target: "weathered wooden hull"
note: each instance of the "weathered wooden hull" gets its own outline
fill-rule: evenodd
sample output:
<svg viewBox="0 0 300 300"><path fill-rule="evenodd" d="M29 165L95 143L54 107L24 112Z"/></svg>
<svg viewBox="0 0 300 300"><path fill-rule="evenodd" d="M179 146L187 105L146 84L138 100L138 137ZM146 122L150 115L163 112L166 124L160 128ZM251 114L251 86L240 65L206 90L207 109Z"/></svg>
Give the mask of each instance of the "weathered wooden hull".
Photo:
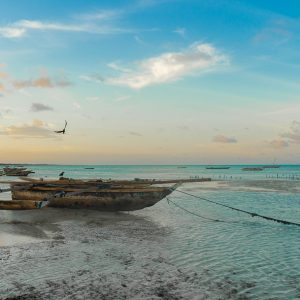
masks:
<svg viewBox="0 0 300 300"><path fill-rule="evenodd" d="M27 168L19 167L6 167L2 169L4 170L3 171L6 176L14 176L25 177L34 172L30 170L27 170Z"/></svg>
<svg viewBox="0 0 300 300"><path fill-rule="evenodd" d="M73 191L71 192L59 191L36 190L12 188L12 199L16 200L20 199L25 200L37 201L48 200L49 202L48 207L71 208L84 208L95 209L105 211L130 211L142 209L153 205L164 198L172 192L173 190L169 188L156 188L134 189L116 189L95 191L83 191L81 190L77 193Z"/></svg>
<svg viewBox="0 0 300 300"><path fill-rule="evenodd" d="M16 200L6 201L0 200L0 210L26 210L37 209L42 207L42 203L40 201L24 200Z"/></svg>

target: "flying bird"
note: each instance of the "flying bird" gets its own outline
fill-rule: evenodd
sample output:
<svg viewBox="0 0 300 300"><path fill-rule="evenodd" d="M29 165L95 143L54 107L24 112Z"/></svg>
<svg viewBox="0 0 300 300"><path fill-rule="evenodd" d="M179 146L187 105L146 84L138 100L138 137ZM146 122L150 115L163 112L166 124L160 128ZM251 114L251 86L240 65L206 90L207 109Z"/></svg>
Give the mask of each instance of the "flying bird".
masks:
<svg viewBox="0 0 300 300"><path fill-rule="evenodd" d="M65 131L67 126L67 122L65 119L65 125L63 130L55 131L53 132L60 134L60 133L65 134Z"/></svg>

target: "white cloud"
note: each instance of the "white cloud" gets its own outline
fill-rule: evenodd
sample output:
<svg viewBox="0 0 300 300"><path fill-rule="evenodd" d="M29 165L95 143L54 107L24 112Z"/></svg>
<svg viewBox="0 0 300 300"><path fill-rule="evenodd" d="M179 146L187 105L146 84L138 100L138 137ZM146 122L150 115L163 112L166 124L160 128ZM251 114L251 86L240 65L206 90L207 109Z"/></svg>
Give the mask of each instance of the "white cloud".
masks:
<svg viewBox="0 0 300 300"><path fill-rule="evenodd" d="M11 38L19 38L25 35L26 31L26 29L25 28L11 27L0 27L0 37Z"/></svg>
<svg viewBox="0 0 300 300"><path fill-rule="evenodd" d="M105 79L107 84L126 86L135 89L139 89L151 85L175 81L185 76L198 72L209 70L219 65L227 63L229 59L224 55L219 53L216 48L209 44L194 44L184 51L180 52L173 52L167 53L138 62L136 68L126 72L122 72L119 76Z"/></svg>
<svg viewBox="0 0 300 300"><path fill-rule="evenodd" d="M233 137L227 137L223 135L217 135L213 138L213 142L222 143L237 143L237 139Z"/></svg>

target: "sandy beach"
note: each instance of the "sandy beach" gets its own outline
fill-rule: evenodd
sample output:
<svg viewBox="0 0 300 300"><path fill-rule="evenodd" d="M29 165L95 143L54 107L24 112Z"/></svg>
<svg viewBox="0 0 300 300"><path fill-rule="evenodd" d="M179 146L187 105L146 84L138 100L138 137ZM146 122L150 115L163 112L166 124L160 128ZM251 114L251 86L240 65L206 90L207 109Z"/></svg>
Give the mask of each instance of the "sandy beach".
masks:
<svg viewBox="0 0 300 300"><path fill-rule="evenodd" d="M128 214L107 214L91 211L83 211L48 209L43 211L9 212L1 213L0 256L1 266L0 275L1 279L0 294L1 299L203 299L207 298L198 283L197 273L187 273L181 270L168 261L168 256L163 246L163 242L168 234L168 229L159 227L143 218Z"/></svg>

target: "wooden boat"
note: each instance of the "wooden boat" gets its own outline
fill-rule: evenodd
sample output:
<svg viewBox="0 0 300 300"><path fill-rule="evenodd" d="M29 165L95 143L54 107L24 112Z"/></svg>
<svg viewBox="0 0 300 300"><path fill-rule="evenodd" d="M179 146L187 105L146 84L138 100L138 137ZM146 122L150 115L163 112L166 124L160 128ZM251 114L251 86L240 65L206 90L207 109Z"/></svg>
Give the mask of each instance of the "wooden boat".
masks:
<svg viewBox="0 0 300 300"><path fill-rule="evenodd" d="M268 168L280 168L280 166L278 165L267 165L262 167L265 169Z"/></svg>
<svg viewBox="0 0 300 300"><path fill-rule="evenodd" d="M76 180L70 181L63 180L59 181L46 181L20 182L11 183L12 200L37 201L47 200L49 207L70 208L85 208L96 209L104 211L129 211L141 209L151 206L155 204L173 192L177 185L170 187L161 187L137 184L128 184L96 182L87 182Z"/></svg>
<svg viewBox="0 0 300 300"><path fill-rule="evenodd" d="M25 210L38 209L43 207L47 205L47 201L42 201L22 200L11 200L3 201L5 200L0 200L0 210Z"/></svg>
<svg viewBox="0 0 300 300"><path fill-rule="evenodd" d="M18 171L16 172L6 172L5 175L8 176L21 177L28 176L30 174L35 173L32 171Z"/></svg>
<svg viewBox="0 0 300 300"><path fill-rule="evenodd" d="M248 167L246 168L242 168L242 171L261 171L265 169L258 167Z"/></svg>
<svg viewBox="0 0 300 300"><path fill-rule="evenodd" d="M217 169L215 170L222 169L228 169L231 167L227 167L223 166L225 167L219 166L213 166L209 167L206 167L206 169Z"/></svg>
<svg viewBox="0 0 300 300"><path fill-rule="evenodd" d="M3 167L4 174L7 176L20 176L24 177L30 175L28 174L34 173L33 171L29 170L26 169L28 168L20 168L14 167L16 168L5 167L4 169Z"/></svg>

